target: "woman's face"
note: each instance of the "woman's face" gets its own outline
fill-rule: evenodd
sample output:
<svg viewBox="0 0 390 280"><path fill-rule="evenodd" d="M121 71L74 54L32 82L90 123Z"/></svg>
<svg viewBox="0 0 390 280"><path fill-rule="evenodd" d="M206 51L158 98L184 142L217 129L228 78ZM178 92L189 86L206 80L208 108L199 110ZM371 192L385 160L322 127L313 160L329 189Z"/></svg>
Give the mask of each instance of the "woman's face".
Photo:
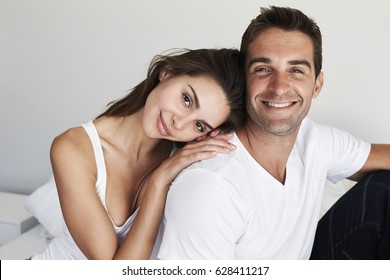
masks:
<svg viewBox="0 0 390 280"><path fill-rule="evenodd" d="M211 78L204 76L192 77L187 75L173 76L164 72L160 76L160 82L148 96L144 109L143 125L145 132L149 137L181 142L189 142L211 131L223 123L227 118L230 110L226 96L221 87Z"/></svg>

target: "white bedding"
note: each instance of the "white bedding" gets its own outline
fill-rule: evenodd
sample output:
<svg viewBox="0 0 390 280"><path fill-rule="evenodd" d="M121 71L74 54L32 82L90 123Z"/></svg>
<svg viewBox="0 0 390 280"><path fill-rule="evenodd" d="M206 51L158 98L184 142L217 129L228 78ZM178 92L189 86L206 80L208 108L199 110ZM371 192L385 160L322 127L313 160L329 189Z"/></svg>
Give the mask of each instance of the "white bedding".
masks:
<svg viewBox="0 0 390 280"><path fill-rule="evenodd" d="M0 260L24 260L29 258L36 253L44 249L49 243L50 239L45 236L45 230L41 224L39 224L34 227L8 243L7 243L0 247Z"/></svg>
<svg viewBox="0 0 390 280"><path fill-rule="evenodd" d="M63 224L63 220L55 190L54 182L51 178L45 185L38 189L26 200L25 207L28 210L37 218L40 223L36 226L10 242L0 247L0 260L22 260L27 259L36 253L44 249L50 243L50 237L56 236L60 231ZM348 190L356 183L348 180L344 180L336 184L332 184L329 180L326 184L321 211L321 216Z"/></svg>

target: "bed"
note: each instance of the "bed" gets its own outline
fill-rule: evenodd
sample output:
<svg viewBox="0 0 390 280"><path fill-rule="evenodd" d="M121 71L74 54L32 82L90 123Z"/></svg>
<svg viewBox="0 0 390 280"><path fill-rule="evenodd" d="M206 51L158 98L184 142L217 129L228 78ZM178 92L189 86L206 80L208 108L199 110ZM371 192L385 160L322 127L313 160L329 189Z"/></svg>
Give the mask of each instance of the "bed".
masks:
<svg viewBox="0 0 390 280"><path fill-rule="evenodd" d="M44 249L50 242L52 238L58 235L64 226L64 222L60 208L56 189L53 177L51 177L44 185L40 187L29 196L24 203L24 208L35 216L39 224L8 243L0 247L0 260L24 260L29 258L36 253ZM348 190L354 185L354 181L344 180L336 184L333 184L327 180L321 210L321 216Z"/></svg>
<svg viewBox="0 0 390 280"><path fill-rule="evenodd" d="M43 250L49 243L51 239L44 235L45 230L41 223L11 241L0 247L0 260L23 260L28 259L37 252Z"/></svg>
<svg viewBox="0 0 390 280"><path fill-rule="evenodd" d="M37 219L39 223L34 227L4 245L0 246L0 260L22 260L27 259L36 253L44 249L50 242L52 238L56 236L61 232L64 222L60 208L57 192L53 176L51 176L46 183L41 186L25 199L23 207Z"/></svg>

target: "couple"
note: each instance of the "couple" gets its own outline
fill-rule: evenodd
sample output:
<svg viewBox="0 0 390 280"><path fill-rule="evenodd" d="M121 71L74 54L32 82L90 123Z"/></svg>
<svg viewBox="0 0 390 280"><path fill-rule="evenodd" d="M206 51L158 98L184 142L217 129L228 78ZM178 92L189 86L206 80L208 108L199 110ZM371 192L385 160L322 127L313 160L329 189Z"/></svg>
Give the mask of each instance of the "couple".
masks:
<svg viewBox="0 0 390 280"><path fill-rule="evenodd" d="M240 50L192 50L179 55L158 57L151 65L146 79L133 89L129 95L110 104L107 110L96 119L80 127L72 128L55 139L51 149L51 159L62 210L67 226L61 236L54 240L46 250L32 259L146 259L151 256L166 259L388 259L390 255L390 172L373 170L390 170L390 146L367 143L340 130L318 124L306 117L313 99L319 95L323 83L321 34L317 24L298 10L278 7L266 8L252 21L243 35ZM335 182L347 178L361 181L346 194L318 222L324 184L327 177ZM153 250L162 217L164 222L162 239ZM174 143L190 142L183 146Z"/></svg>

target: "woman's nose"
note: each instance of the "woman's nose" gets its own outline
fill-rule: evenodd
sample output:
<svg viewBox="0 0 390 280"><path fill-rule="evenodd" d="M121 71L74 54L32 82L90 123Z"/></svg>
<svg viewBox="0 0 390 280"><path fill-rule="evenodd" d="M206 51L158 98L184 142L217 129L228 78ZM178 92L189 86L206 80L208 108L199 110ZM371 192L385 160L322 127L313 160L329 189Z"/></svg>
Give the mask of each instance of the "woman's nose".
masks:
<svg viewBox="0 0 390 280"><path fill-rule="evenodd" d="M188 117L181 116L177 115L174 115L172 119L172 126L176 129L180 130L184 128L188 121Z"/></svg>

